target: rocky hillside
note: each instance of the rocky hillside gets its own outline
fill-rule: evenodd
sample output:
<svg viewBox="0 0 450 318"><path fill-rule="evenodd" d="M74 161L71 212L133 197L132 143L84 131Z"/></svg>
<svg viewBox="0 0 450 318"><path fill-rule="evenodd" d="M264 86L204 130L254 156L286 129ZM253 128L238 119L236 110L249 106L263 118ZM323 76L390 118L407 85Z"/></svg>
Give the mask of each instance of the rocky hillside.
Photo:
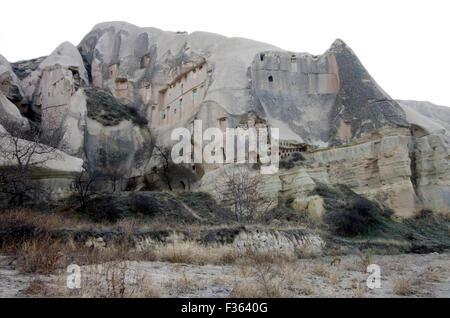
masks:
<svg viewBox="0 0 450 318"><path fill-rule="evenodd" d="M430 124L435 126L435 131L442 131L444 128L447 136L450 135L450 107L436 105L432 103L424 101L402 100L397 101L404 110L408 117L408 121L413 125L413 121L417 121L421 125L425 125L428 121Z"/></svg>
<svg viewBox="0 0 450 318"><path fill-rule="evenodd" d="M230 38L206 32L168 32L153 28L142 28L123 22L107 22L96 25L76 46L65 41L46 57L12 63L0 56L0 120L38 123L44 128L63 125L68 146L62 164L72 175L52 173L41 178L45 181L58 179L59 193L71 194L66 184L81 170L81 158L87 165L89 172L112 178L123 180L118 189L125 190L133 180L133 188L142 189L155 172L152 156L151 140L157 137L164 144L170 147L170 134L175 127L192 128L194 118L203 120L203 130L209 127L233 128L248 122L247 126L280 128L281 156L285 164L277 174L266 176L258 191L275 202L290 201L294 209L312 209L320 215L323 211L323 198L311 195L311 191L320 183L331 185L342 184L392 210L399 216L409 217L424 209L446 214L450 212L450 175L448 139L445 134L450 126L450 112L446 108L420 103L394 100L376 83L351 49L342 40L336 40L324 54L316 56L307 53L291 52L267 44L240 38ZM174 190L184 190L188 183L191 189L208 192L220 199L216 189L218 177L226 167L198 164L192 167L195 177L193 183L180 173L174 181ZM293 153L300 153L304 161L292 163Z"/></svg>

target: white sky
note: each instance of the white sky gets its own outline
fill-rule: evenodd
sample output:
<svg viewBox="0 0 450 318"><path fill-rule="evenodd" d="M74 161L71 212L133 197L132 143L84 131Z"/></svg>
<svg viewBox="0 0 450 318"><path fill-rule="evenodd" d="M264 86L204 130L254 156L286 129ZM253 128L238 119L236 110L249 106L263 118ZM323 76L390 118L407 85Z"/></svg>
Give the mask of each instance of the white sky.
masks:
<svg viewBox="0 0 450 318"><path fill-rule="evenodd" d="M0 35L0 53L10 61L14 61L47 55L60 43L67 40L77 45L96 23L116 20L125 21L144 27L155 27L170 31L206 31L231 36L238 36L266 42L291 51L322 54L336 38L341 38L351 47L374 78L393 98L427 100L438 104L450 106L449 78L450 72L450 0L416 0L378 0L374 1L358 0L311 0L307 1L291 0L162 0L155 1L115 0L83 0L61 1L42 0L36 1L6 0L1 2Z"/></svg>

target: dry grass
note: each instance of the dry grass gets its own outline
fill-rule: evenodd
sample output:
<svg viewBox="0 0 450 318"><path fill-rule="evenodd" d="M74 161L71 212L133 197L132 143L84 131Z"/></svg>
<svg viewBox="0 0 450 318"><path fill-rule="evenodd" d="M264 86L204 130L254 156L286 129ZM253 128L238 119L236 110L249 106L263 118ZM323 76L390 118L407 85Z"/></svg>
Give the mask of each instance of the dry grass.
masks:
<svg viewBox="0 0 450 318"><path fill-rule="evenodd" d="M343 259L340 265L341 265L341 267L347 271L355 271L359 272L361 267L360 266L354 259Z"/></svg>
<svg viewBox="0 0 450 318"><path fill-rule="evenodd" d="M97 225L99 225L92 222L85 221L74 215L76 215L71 209L63 209L46 212L38 211L25 208L17 208L3 211L0 215L0 224L6 224L12 222L19 224L29 224L33 225L37 228L51 230L49 229L66 228L79 228Z"/></svg>
<svg viewBox="0 0 450 318"><path fill-rule="evenodd" d="M259 285L255 282L255 281L251 280L249 281L245 281L235 282L232 291L229 296L231 298L262 298L263 296L262 292Z"/></svg>
<svg viewBox="0 0 450 318"><path fill-rule="evenodd" d="M413 279L410 277L402 276L398 276L400 277L393 277L392 280L393 287L392 288L392 293L396 295L401 295L405 296L410 295L414 293L413 284Z"/></svg>
<svg viewBox="0 0 450 318"><path fill-rule="evenodd" d="M302 282L303 278L303 271L305 270L305 266L302 264L284 262L279 265L280 274L284 281L287 286L294 286Z"/></svg>
<svg viewBox="0 0 450 318"><path fill-rule="evenodd" d="M300 259L306 259L313 258L318 256L318 252L309 245L308 244L305 244L303 245L298 246L295 248L295 252L296 256Z"/></svg>
<svg viewBox="0 0 450 318"><path fill-rule="evenodd" d="M198 265L215 264L222 265L220 264L234 263L238 257L237 253L230 249L223 247L214 247L206 246L193 242L180 242L182 243L163 245L165 244L158 244L153 248L154 260L166 262L192 264Z"/></svg>
<svg viewBox="0 0 450 318"><path fill-rule="evenodd" d="M34 278L30 283L23 291L24 294L28 296L40 296L38 297L46 296L49 292L47 284L42 280L39 278Z"/></svg>
<svg viewBox="0 0 450 318"><path fill-rule="evenodd" d="M200 265L220 265L237 264L243 268L255 264L264 263L279 264L283 262L290 262L296 259L293 253L279 252L275 250L259 251L248 248L243 250L239 250L229 246L209 246L190 241L172 244L157 244L152 247L152 255L150 256L152 261L158 261L174 263Z"/></svg>
<svg viewBox="0 0 450 318"><path fill-rule="evenodd" d="M367 268L372 262L372 251L368 250L367 250L365 254L361 254L363 253L361 251L357 249L356 252L356 254L359 258L360 269L362 273L366 273L367 269Z"/></svg>
<svg viewBox="0 0 450 318"><path fill-rule="evenodd" d="M47 237L45 238L32 240L32 241L23 243L18 253L18 267L22 272L31 273L48 274L52 272L60 266L63 255L64 246L61 242L53 240Z"/></svg>
<svg viewBox="0 0 450 318"><path fill-rule="evenodd" d="M69 289L66 284L67 276L63 270L59 275L54 277L52 282L45 286L46 293L54 296L61 297L93 298L98 297L105 298L155 298L160 297L160 288L157 288L149 275L142 274L130 267L128 262L110 262L105 264L88 266L82 268L81 277L81 289Z"/></svg>
<svg viewBox="0 0 450 318"><path fill-rule="evenodd" d="M340 272L335 270L330 270L327 277L329 283L333 285L336 285L341 282L342 278L342 276Z"/></svg>
<svg viewBox="0 0 450 318"><path fill-rule="evenodd" d="M313 275L323 277L327 277L329 276L329 272L327 266L323 264L319 263L312 265L310 270Z"/></svg>
<svg viewBox="0 0 450 318"><path fill-rule="evenodd" d="M111 241L105 242L100 238L74 241L70 238L55 238L53 230L61 227L78 228L92 225L81 221L74 217L64 218L62 212L46 214L42 213L31 215L30 211L22 210L13 210L0 215L0 231L11 228L8 233L10 239L0 252L14 256L17 260L17 267L21 272L36 274L34 280L22 291L29 296L104 297L158 297L162 295L189 296L196 295L203 290L190 270L192 266L185 266L180 264L205 265L218 265L235 274L234 280L225 274L226 280L217 275L204 281L213 281L227 289L232 288L230 296L242 298L265 297L273 298L277 297L323 295L339 289L342 283L348 286L349 295L356 297L365 297L367 290L364 283L358 281L352 285L348 285L349 274L361 276L372 261L372 251L359 252L348 257L342 257L342 262L330 267L328 259L320 259L305 261L297 259L315 257L314 253L306 248L300 247L290 252L275 250L257 250L250 248L239 249L233 246L205 245L195 241L186 241L167 244L146 241L139 245L132 234L145 227L159 229L164 227L163 223L147 223L139 219L127 219L109 227L121 234L120 241ZM167 283L158 276L161 286L156 286L151 276L135 271L128 261L158 261L172 263L177 265L163 265L178 269L172 281ZM419 290L419 280L401 276L392 279L392 293L396 295L410 295ZM64 270L68 264L77 264L82 266L82 288L78 290L69 290L66 286L67 274ZM397 274L405 271L408 265L391 258L377 258L385 273ZM422 281L439 282L445 275L445 266L439 267L428 265L420 275ZM55 277L54 281L48 283L44 275ZM196 230L202 229L202 226L191 225Z"/></svg>
<svg viewBox="0 0 450 318"><path fill-rule="evenodd" d="M195 279L188 274L185 267L181 268L182 267L178 267L177 270L178 274L177 277L174 282L171 283L170 286L171 291L177 295L189 293L194 292L199 287Z"/></svg>
<svg viewBox="0 0 450 318"><path fill-rule="evenodd" d="M365 284L357 280L354 280L353 285L352 291L355 298L365 298L366 288Z"/></svg>
<svg viewBox="0 0 450 318"><path fill-rule="evenodd" d="M255 271L255 280L260 287L263 293L263 297L268 298L278 298L283 297L283 277L280 277L280 275L276 268L271 264L267 263L263 263L256 266Z"/></svg>
<svg viewBox="0 0 450 318"><path fill-rule="evenodd" d="M424 273L424 278L426 281L437 282L441 281L442 275L440 270L436 267L430 266L432 265L427 265L427 266Z"/></svg>
<svg viewBox="0 0 450 318"><path fill-rule="evenodd" d="M296 290L300 295L304 295L308 296L313 295L315 294L315 290L313 285L312 283L308 281L301 284Z"/></svg>
<svg viewBox="0 0 450 318"><path fill-rule="evenodd" d="M266 267L267 268L263 268L257 269L253 276L249 278L244 280L236 281L230 294L229 297L234 298L279 298L285 296L284 283L282 278L276 276L274 272Z"/></svg>
<svg viewBox="0 0 450 318"><path fill-rule="evenodd" d="M295 265L293 255L274 251L260 252L248 249L242 253L237 264L237 277L241 277L240 281L235 281L230 297L243 298L276 298L285 297L290 286L297 284L302 279L301 271L303 267Z"/></svg>

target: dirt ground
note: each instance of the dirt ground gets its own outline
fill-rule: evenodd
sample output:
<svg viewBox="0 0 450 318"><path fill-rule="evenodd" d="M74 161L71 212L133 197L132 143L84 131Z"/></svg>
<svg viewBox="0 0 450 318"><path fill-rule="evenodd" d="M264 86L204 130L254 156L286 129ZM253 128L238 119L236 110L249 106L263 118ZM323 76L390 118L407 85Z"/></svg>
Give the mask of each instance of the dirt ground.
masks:
<svg viewBox="0 0 450 318"><path fill-rule="evenodd" d="M256 264L245 263L225 266L207 265L203 266L160 262L126 262L93 266L82 266L81 271L81 288L70 290L66 284L68 274L64 271L50 275L32 275L22 273L15 269L15 259L8 257L0 257L0 297L205 297L210 298L233 297L399 297L450 297L450 253L430 254L373 255L369 263L379 265L381 270L381 289L367 289L366 279L370 276L362 270L364 266L360 257L353 255L342 256L331 265L335 257L321 257L276 264Z"/></svg>

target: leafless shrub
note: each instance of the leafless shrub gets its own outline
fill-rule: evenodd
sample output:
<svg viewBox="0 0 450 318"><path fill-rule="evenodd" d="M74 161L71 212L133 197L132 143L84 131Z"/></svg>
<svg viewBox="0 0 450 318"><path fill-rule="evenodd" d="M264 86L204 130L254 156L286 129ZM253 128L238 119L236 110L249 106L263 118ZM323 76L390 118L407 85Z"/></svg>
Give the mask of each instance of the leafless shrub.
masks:
<svg viewBox="0 0 450 318"><path fill-rule="evenodd" d="M402 276L398 276L400 277L393 277L392 280L393 287L392 288L392 293L396 295L409 295L413 293L414 293L413 284L413 279L410 277Z"/></svg>
<svg viewBox="0 0 450 318"><path fill-rule="evenodd" d="M83 267L81 273L81 288L77 289L69 289L66 284L67 278L65 271L61 271L60 275L53 277L52 283L47 285L50 294L59 297L83 297L93 298L97 297L108 298L157 298L161 295L160 290L156 288L150 276L140 272L132 267L129 262L119 261L115 261L102 264L92 265Z"/></svg>
<svg viewBox="0 0 450 318"><path fill-rule="evenodd" d="M246 298L263 297L274 298L283 297L285 293L284 288L288 281L294 279L292 272L288 270L287 265L288 259L281 257L279 259L274 251L260 252L252 249L248 249L240 256L238 264L238 270L246 279L238 284L236 282L230 297L241 297ZM294 258L288 258L291 260Z"/></svg>
<svg viewBox="0 0 450 318"><path fill-rule="evenodd" d="M279 274L276 267L272 264L268 263L262 263L255 267L255 278L256 282L260 285L263 292L264 297L273 298L278 298L282 297L283 293L282 288L282 283L279 278Z"/></svg>
<svg viewBox="0 0 450 318"><path fill-rule="evenodd" d="M128 172L125 165L123 164L128 158L129 154L122 149L118 149L120 148L112 142L105 142L99 147L97 151L98 159L98 168L94 171L88 171L99 181L105 181L106 183L111 185L110 192L122 191L124 181L128 179L127 176ZM103 192L109 192L104 190L103 190Z"/></svg>
<svg viewBox="0 0 450 318"><path fill-rule="evenodd" d="M171 158L171 148L166 146L158 141L158 137L155 135L151 142L152 152L152 158L156 160L159 163L160 167L159 171L165 184L171 192L173 190L172 186L172 182L173 176L171 175L171 171L174 165L174 164Z"/></svg>
<svg viewBox="0 0 450 318"><path fill-rule="evenodd" d="M229 296L231 298L262 298L263 296L262 292L259 285L254 281L250 280L251 281L239 282L235 282L233 286L233 288Z"/></svg>
<svg viewBox="0 0 450 318"><path fill-rule="evenodd" d="M23 291L24 294L28 296L45 296L49 293L49 289L47 285L43 280L39 278L34 278L30 283Z"/></svg>
<svg viewBox="0 0 450 318"><path fill-rule="evenodd" d="M36 239L23 243L19 252L18 265L20 270L27 273L33 273L48 274L54 271L60 265L60 261L64 255L62 251L65 249L60 241L55 241L48 237L43 237L45 238Z"/></svg>
<svg viewBox="0 0 450 318"><path fill-rule="evenodd" d="M248 169L240 166L231 168L230 171L224 169L221 178L217 184L216 192L221 195L221 200L228 203L233 206L235 216L237 222L249 222L254 220L269 209L274 201L264 196L257 190L261 182L261 178L259 174L250 173Z"/></svg>
<svg viewBox="0 0 450 318"><path fill-rule="evenodd" d="M192 292L198 289L198 285L196 281L191 277L187 273L185 268L178 267L177 272L178 272L178 276L171 286L171 288L177 295Z"/></svg>
<svg viewBox="0 0 450 318"><path fill-rule="evenodd" d="M158 164L154 168L154 172L167 187L171 191L173 190L174 180L183 180L184 190L190 190L191 185L196 179L195 173L191 170L190 165L184 164L175 164L172 159L171 155L172 149L161 141L157 133L153 132L153 137L146 147L151 150L151 158ZM154 181L149 183L155 183Z"/></svg>
<svg viewBox="0 0 450 318"><path fill-rule="evenodd" d="M96 177L95 175L89 175L86 165L83 165L83 171L75 177L71 184L71 189L74 193L75 200L76 198L80 204L80 209L84 211L86 210L88 199L94 194L93 187Z"/></svg>
<svg viewBox="0 0 450 318"><path fill-rule="evenodd" d="M303 281L303 276L304 266L301 265L297 263L291 262L283 262L279 264L280 276L281 276L284 283L288 286L293 286L298 284Z"/></svg>
<svg viewBox="0 0 450 318"><path fill-rule="evenodd" d="M52 128L44 128L35 124L30 124L29 129L24 129L23 125L17 122L4 120L2 123L7 132L0 132L0 158L5 162L5 166L0 169L0 192L8 196L10 206L19 206L23 204L27 198L33 200L33 202L41 201L50 195L50 190L45 188L38 182L33 179L33 173L37 168L41 168L46 162L59 158L60 154L57 149L65 149L66 145L64 138L64 126L62 125Z"/></svg>
<svg viewBox="0 0 450 318"><path fill-rule="evenodd" d="M253 270L250 276L246 279L235 283L229 297L238 298L279 298L284 296L284 282L277 268L273 264L266 263L257 265Z"/></svg>
<svg viewBox="0 0 450 318"><path fill-rule="evenodd" d="M438 282L441 281L441 273L439 269L430 265L427 265L424 275L425 280L434 282Z"/></svg>

